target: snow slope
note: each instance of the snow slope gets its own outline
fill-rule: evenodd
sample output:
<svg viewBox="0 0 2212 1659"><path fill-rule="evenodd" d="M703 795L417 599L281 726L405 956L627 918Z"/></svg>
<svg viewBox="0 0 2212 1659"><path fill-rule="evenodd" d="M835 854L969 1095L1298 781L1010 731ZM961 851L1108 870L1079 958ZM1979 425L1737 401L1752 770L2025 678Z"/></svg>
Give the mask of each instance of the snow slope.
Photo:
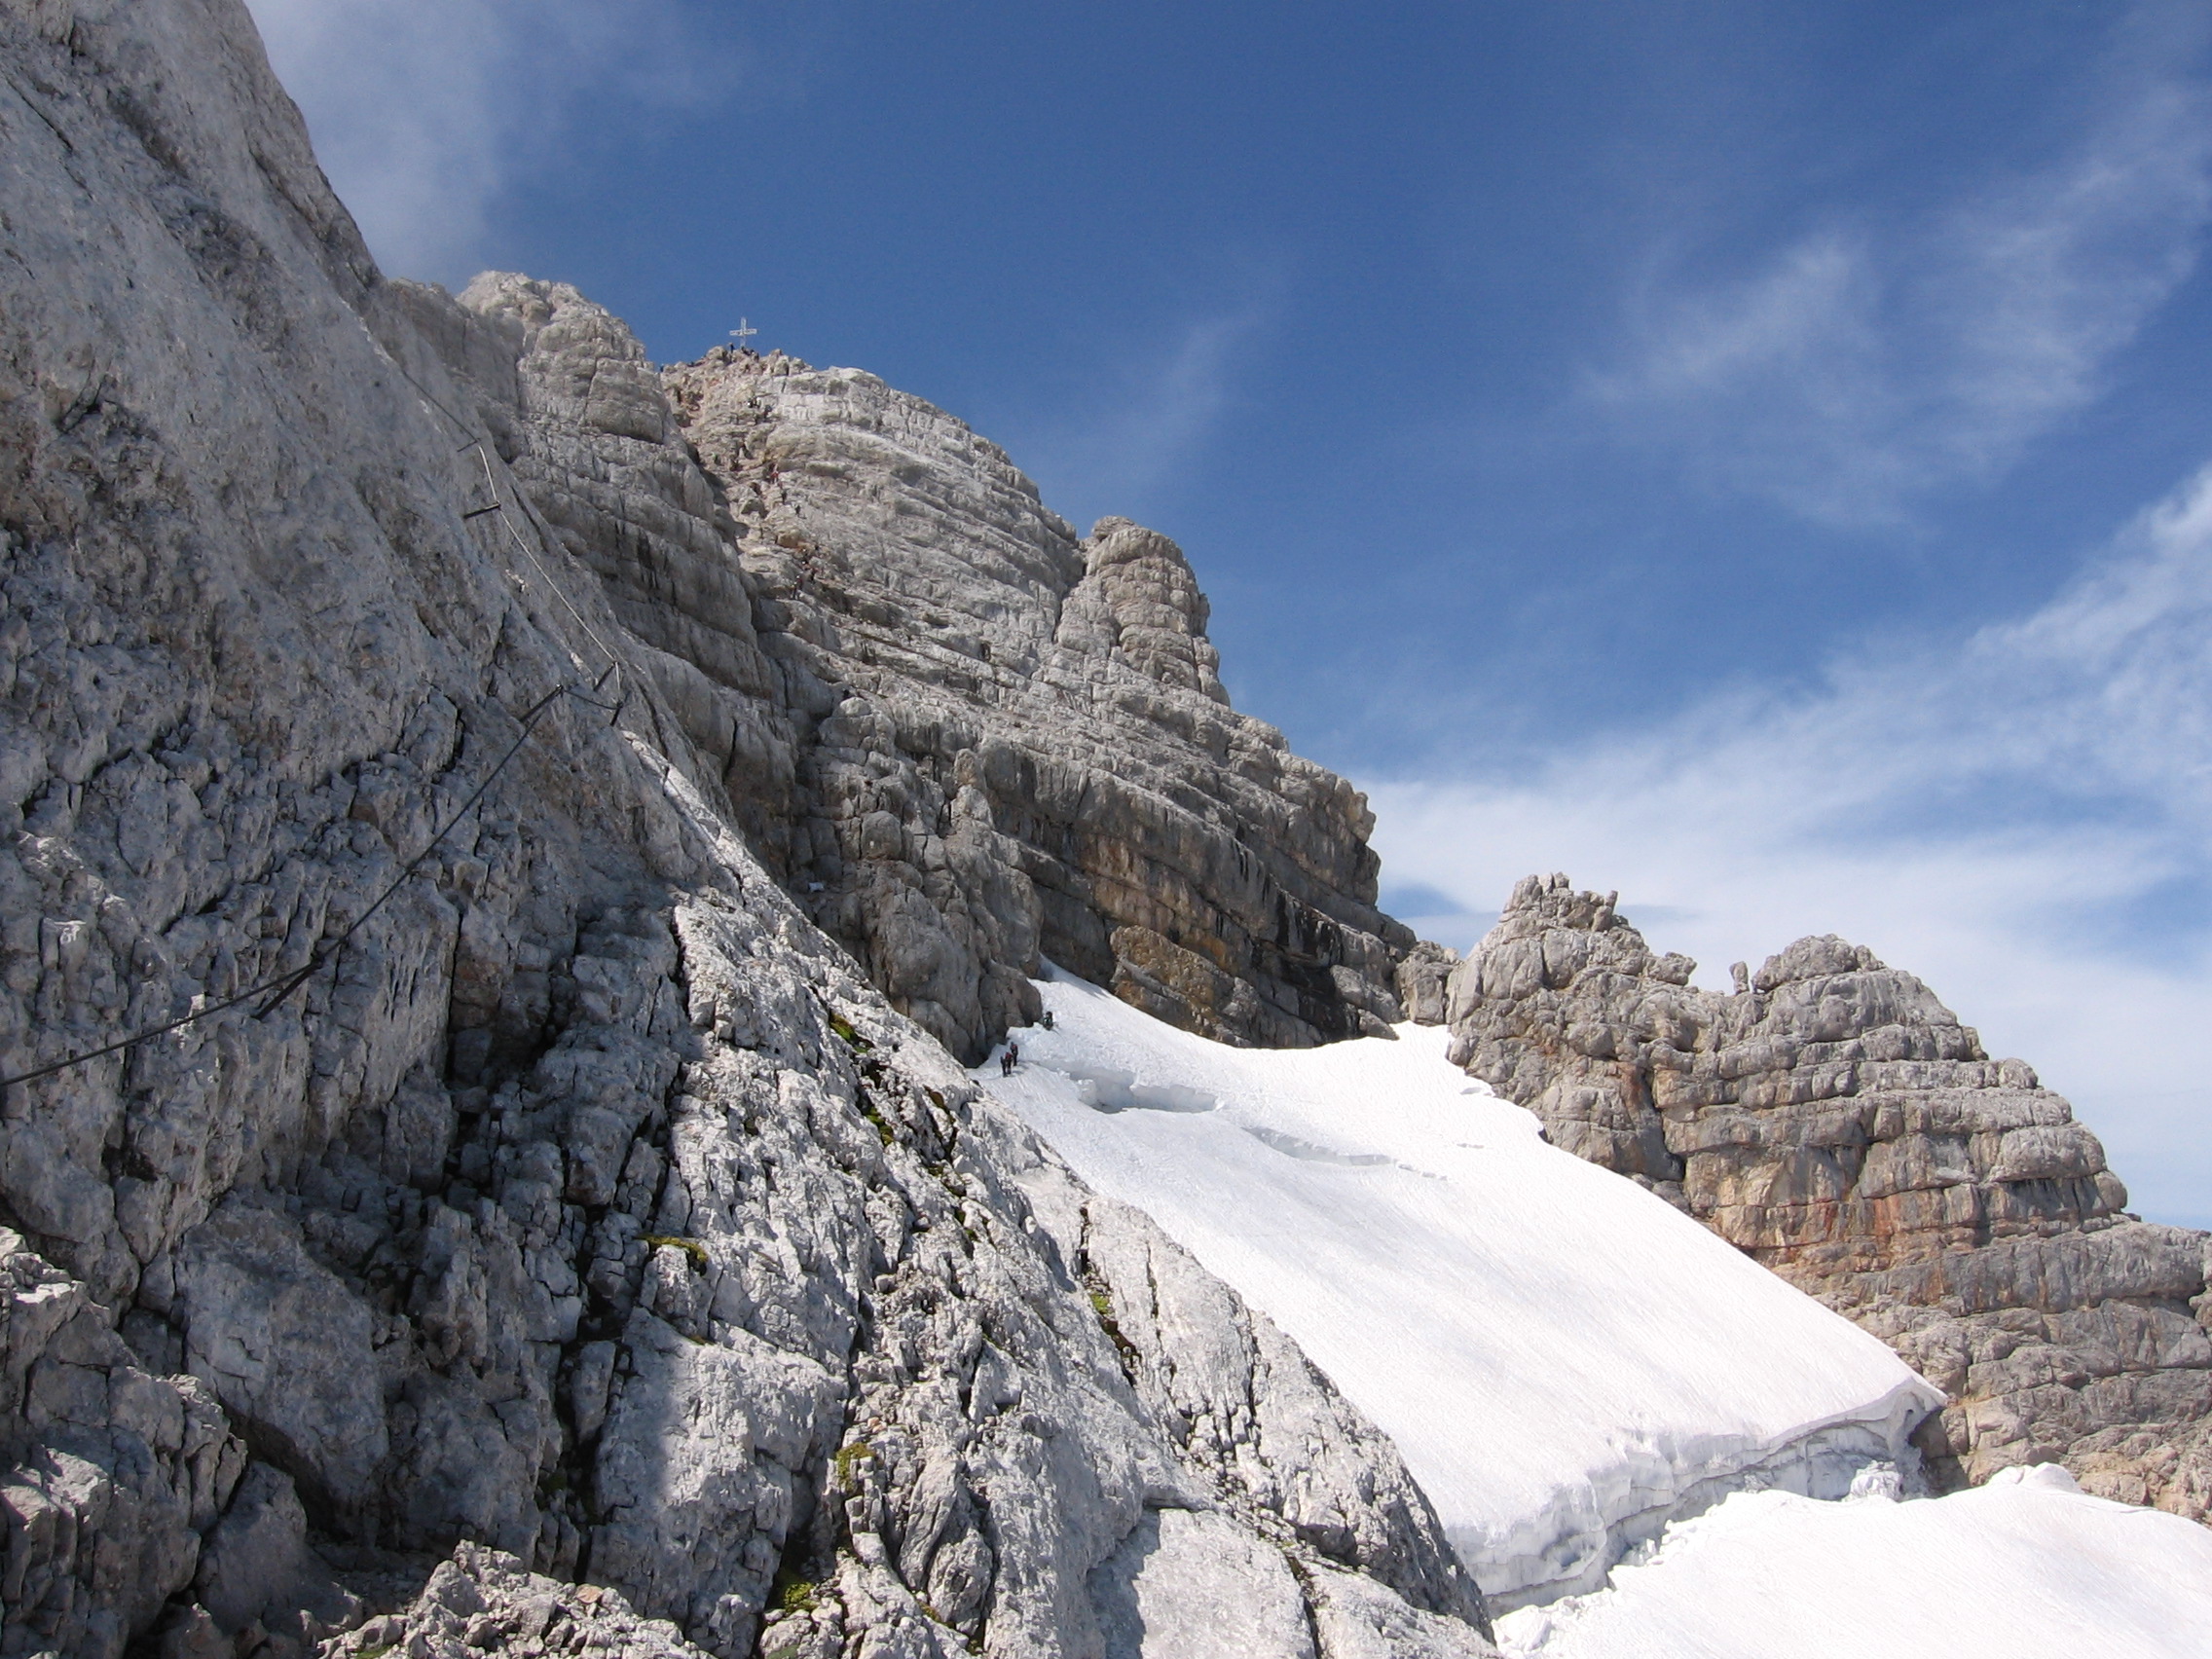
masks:
<svg viewBox="0 0 2212 1659"><path fill-rule="evenodd" d="M2212 1654L2212 1532L2181 1518L2087 1496L2054 1464L2008 1471L1982 1488L1936 1499L1898 1502L1873 1497L1823 1504L1779 1492L1735 1494L1706 1514L1671 1530L1645 1565L1616 1567L1608 1590L1500 1619L1498 1641L1514 1659L2031 1659L2111 1655L2136 1659L2208 1659Z"/></svg>
<svg viewBox="0 0 2212 1659"><path fill-rule="evenodd" d="M1058 1028L1018 1031L1023 1066L1009 1080L992 1060L976 1072L1095 1188L1138 1206L1288 1333L1397 1444L1495 1608L1593 1589L1624 1549L1738 1487L1779 1486L1837 1497L1871 1460L1913 1461L1904 1435L1940 1397L1876 1340L1815 1303L1634 1184L1543 1143L1534 1119L1451 1066L1435 1027L1305 1051L1234 1050L1166 1026L1084 982L1056 974L1040 987Z"/></svg>

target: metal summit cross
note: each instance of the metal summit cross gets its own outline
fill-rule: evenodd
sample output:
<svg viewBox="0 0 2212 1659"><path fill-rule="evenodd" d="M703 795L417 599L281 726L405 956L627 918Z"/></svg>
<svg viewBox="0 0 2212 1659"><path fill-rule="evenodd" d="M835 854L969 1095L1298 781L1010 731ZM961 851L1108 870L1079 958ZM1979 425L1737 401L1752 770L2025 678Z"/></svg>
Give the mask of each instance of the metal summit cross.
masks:
<svg viewBox="0 0 2212 1659"><path fill-rule="evenodd" d="M741 315L739 327L729 332L732 339L736 341L738 350L749 350L745 342L751 337L756 335L759 331L748 325L749 319Z"/></svg>

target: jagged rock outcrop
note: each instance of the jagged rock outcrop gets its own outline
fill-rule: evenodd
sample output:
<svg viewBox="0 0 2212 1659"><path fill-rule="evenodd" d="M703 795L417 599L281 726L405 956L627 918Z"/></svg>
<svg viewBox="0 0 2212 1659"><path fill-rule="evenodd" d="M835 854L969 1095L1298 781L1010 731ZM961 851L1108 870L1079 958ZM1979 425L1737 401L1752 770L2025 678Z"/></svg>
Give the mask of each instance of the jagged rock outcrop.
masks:
<svg viewBox="0 0 2212 1659"><path fill-rule="evenodd" d="M1413 936L1378 910L1365 799L1336 776L1288 753L1278 732L1229 708L1192 570L1171 540L1115 518L1080 540L1000 451L951 417L863 373L720 350L656 377L627 329L571 288L509 276L486 276L453 308L424 289L408 296L554 535L599 572L683 730L715 766L732 812L812 916L860 959L898 1007L969 1060L1036 1012L1028 978L1046 956L1178 1024L1234 1042L1291 1047L1380 1029L1401 1016L1392 973Z"/></svg>
<svg viewBox="0 0 2212 1659"><path fill-rule="evenodd" d="M770 620L789 613L819 676L865 701L877 741L830 727L804 776L814 860L792 870L834 935L851 940L852 895L914 877L871 860L865 802L901 817L898 783L913 792L900 821L926 891L934 874L927 803L941 798L945 823L993 856L989 879L1009 889L1019 921L994 960L1013 963L1031 930L1041 953L1174 1023L1233 1042L1293 1047L1375 1030L1399 1017L1390 976L1412 934L1375 908L1377 860L1365 841L1374 822L1363 797L1341 778L1289 753L1278 731L1230 709L1204 631L1208 608L1178 547L1126 520L1104 519L1081 541L998 451L952 418L856 370L822 371L719 352L665 376L686 436L756 531L748 552ZM862 959L897 958L871 938ZM885 911L879 898L859 905L862 919Z"/></svg>
<svg viewBox="0 0 2212 1659"><path fill-rule="evenodd" d="M521 1659L584 1652L606 1653L624 1659L706 1659L670 1621L641 1619L618 1593L531 1573L517 1557L466 1542L435 1569L411 1605L371 1618L325 1648L331 1659L369 1659L393 1650L427 1659L462 1659L469 1654L498 1653Z"/></svg>
<svg viewBox="0 0 2212 1659"><path fill-rule="evenodd" d="M198 1014L164 1036L9 1087L1 1103L0 1654L172 1655L599 1646L749 1654L772 1605L781 1654L1094 1653L1125 1645L1133 1604L1198 1644L1245 1613L1217 1564L1261 1572L1288 1653L1481 1653L1480 1603L1387 1445L1261 1321L1130 1219L1098 1211L1064 1237L1074 1185L784 892L790 881L834 923L856 902L869 969L940 1034L967 1044L1018 1003L1019 930L1114 974L1113 926L1161 880L1160 940L1218 945L1263 1013L1246 1035L1323 1036L1393 960L1355 896L1372 873L1356 798L1212 699L1200 608L1160 542L1109 530L1085 625L1115 643L1057 650L1071 679L1021 741L1096 758L1128 744L1126 799L1069 768L1081 824L1049 858L996 820L1021 803L1031 750L912 736L964 704L790 667L863 665L862 623L817 623L810 576L781 601L751 584L716 485L692 462L628 336L556 295L536 322L479 293L475 310L381 278L320 173L238 0L8 0L0 30L0 1069L13 1076ZM995 639L1066 615L1087 573L1032 502L1040 585ZM1175 790L1163 731L1198 709L1182 742L1222 745L1210 783ZM1182 1320L1212 1333L1202 1374L1168 1364ZM906 980L903 914L916 959L971 945L938 977ZM627 1609L521 1576L614 1587ZM792 375L793 396L862 382Z"/></svg>
<svg viewBox="0 0 2212 1659"><path fill-rule="evenodd" d="M2095 1138L2020 1060L1996 1060L1920 980L1831 936L1798 940L1752 973L1739 964L1732 995L1694 989L1688 958L1654 953L1604 895L1577 891L1560 875L1522 881L1498 924L1451 975L1449 1011L1456 1061L1540 1116L1553 1142L1656 1190L1763 1263L1880 1335L1952 1399L1920 1436L1939 1477L1977 1482L2003 1467L2060 1461L2092 1493L2203 1518L2212 1507L2212 1328L2205 1234L2140 1222Z"/></svg>

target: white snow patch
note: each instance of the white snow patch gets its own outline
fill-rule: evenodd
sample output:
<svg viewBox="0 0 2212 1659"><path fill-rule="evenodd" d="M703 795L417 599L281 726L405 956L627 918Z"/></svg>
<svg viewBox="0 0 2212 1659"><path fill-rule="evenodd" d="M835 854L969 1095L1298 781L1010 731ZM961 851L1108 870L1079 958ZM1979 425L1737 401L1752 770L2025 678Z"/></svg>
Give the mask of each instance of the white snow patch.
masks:
<svg viewBox="0 0 2212 1659"><path fill-rule="evenodd" d="M1370 1038L1303 1051L1235 1050L1166 1026L1092 986L1057 973L1040 988L1057 1028L1017 1031L1022 1066L1008 1079L993 1059L974 1074L1027 1121L1093 1188L1136 1205L1286 1332L1396 1443L1494 1607L1512 1607L1596 1587L1624 1550L1732 1490L1774 1486L1837 1498L1875 1460L1917 1466L1905 1435L1942 1397L1877 1342L1632 1183L1545 1144L1535 1119L1448 1063L1443 1030L1404 1025L1396 1042Z"/></svg>
<svg viewBox="0 0 2212 1659"><path fill-rule="evenodd" d="M2212 1654L2212 1532L2179 1517L2088 1496L2056 1465L2007 1471L1982 1488L1936 1499L1899 1502L1878 1496L1827 1504L1778 1492L1734 1494L1704 1515L1672 1528L1643 1564L1617 1566L1602 1592L1510 1614L1496 1622L1499 1641L1510 1659L2039 1659L2125 1654L2130 1659L2205 1659Z"/></svg>

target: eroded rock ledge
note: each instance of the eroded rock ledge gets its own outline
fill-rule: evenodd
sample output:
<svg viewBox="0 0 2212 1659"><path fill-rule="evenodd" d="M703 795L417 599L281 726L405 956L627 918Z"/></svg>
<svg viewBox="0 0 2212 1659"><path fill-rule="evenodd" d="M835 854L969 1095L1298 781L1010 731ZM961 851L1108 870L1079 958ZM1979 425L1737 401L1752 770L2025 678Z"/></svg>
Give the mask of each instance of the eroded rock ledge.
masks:
<svg viewBox="0 0 2212 1659"><path fill-rule="evenodd" d="M1976 1483L2003 1466L2060 1460L2092 1492L2204 1519L2212 1500L2212 1297L2206 1295L2207 1235L2134 1218L2097 1140L2021 1060L1995 1060L1921 980L1832 936L1800 940L1720 995L1692 988L1689 958L1656 953L1615 910L1613 896L1577 891L1560 875L1519 883L1498 924L1450 976L1448 1010L1456 1062L1538 1114L1555 1143L1653 1188L1757 1259L1875 1332L1952 1398L1920 1435L1938 1476Z"/></svg>

